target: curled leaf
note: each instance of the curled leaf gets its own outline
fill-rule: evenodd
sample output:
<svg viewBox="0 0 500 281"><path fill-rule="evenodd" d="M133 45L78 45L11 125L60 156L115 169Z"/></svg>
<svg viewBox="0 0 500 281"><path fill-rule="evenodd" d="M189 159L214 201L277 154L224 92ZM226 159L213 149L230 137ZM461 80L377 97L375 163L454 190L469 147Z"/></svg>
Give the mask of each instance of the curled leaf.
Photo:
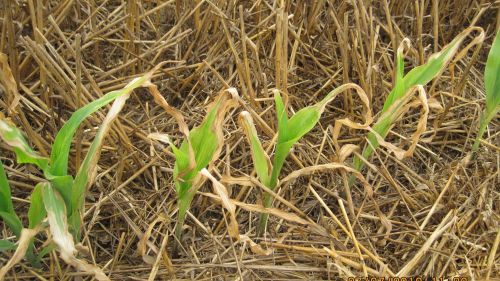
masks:
<svg viewBox="0 0 500 281"><path fill-rule="evenodd" d="M147 253L147 243L151 235L154 228L157 224L160 224L160 227L167 222L167 220L164 215L159 215L149 226L145 233L142 236L138 244L137 250L140 255L141 255L144 262L151 265L155 263L156 257L150 256ZM157 252L158 252L158 249L153 249Z"/></svg>
<svg viewBox="0 0 500 281"><path fill-rule="evenodd" d="M384 123L391 124L402 115L409 110L412 105L407 102L417 90L418 94L418 101L422 107L416 130L410 138L411 140L411 144L407 150L401 149L390 143L385 141L383 137L377 132L376 127L373 129L369 129L372 135L375 137L376 141L372 143L373 139L368 138L372 145L376 146L380 145L388 149L400 160L404 158L412 156L421 135L425 132L429 110L425 89L420 84L411 89L406 95L398 100L394 105L390 107L384 115L380 117L380 120L385 120ZM407 107L403 104L408 104Z"/></svg>
<svg viewBox="0 0 500 281"><path fill-rule="evenodd" d="M239 236L238 223L236 219L236 207L234 203L230 200L227 188L223 185L216 179L212 176L208 170L204 168L200 173L207 178L212 182L215 193L220 197L223 207L229 212L230 220L228 231L230 236L234 239L239 240Z"/></svg>
<svg viewBox="0 0 500 281"><path fill-rule="evenodd" d="M365 194L369 197L373 197L373 189L360 172L350 167L340 163L327 163L329 164L324 164L312 166L300 169L294 171L284 178L281 182L282 185L304 175L308 175L316 171L341 169L355 176L363 185L365 190Z"/></svg>

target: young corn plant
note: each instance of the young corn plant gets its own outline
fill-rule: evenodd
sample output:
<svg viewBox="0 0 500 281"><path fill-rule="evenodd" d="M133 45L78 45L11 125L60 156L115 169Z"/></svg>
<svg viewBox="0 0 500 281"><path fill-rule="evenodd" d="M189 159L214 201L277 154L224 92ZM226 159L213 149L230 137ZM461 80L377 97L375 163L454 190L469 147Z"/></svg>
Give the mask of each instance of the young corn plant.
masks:
<svg viewBox="0 0 500 281"><path fill-rule="evenodd" d="M176 237L180 240L186 216L194 196L203 183L206 178L202 176L202 171L216 159L217 159L221 151L223 143L223 137L222 128L225 116L228 111L237 105L237 92L233 87L220 93L216 99L208 107L207 114L200 125L189 130L181 113L175 108L170 106L164 98L156 91L152 91L156 102L160 105L171 115L175 118L184 137L184 139L179 148L174 144L166 134L156 133L150 134L149 137L169 144L175 156L175 162L173 174L177 195L178 211L175 232Z"/></svg>
<svg viewBox="0 0 500 281"><path fill-rule="evenodd" d="M362 125L345 119L341 120L346 124L354 124L360 127L367 127L371 121L371 112L369 106L369 101L363 90L358 86L354 84L345 84L329 93L324 99L314 105L303 108L289 118L287 113L285 104L278 90L274 90L274 97L278 124L277 141L275 148L275 152L272 161L264 149L259 138L252 118L249 112L243 111L240 115L240 122L251 148L251 153L256 173L258 178L262 184L271 190L275 189L278 183L281 170L288 155L293 146L306 134L313 129L318 122L327 105L338 96L339 93L351 88L355 89L363 104L365 124ZM267 225L268 214L262 212L257 230L259 235L263 233ZM267 208L272 206L272 198L270 194L264 192L263 199L263 205Z"/></svg>
<svg viewBox="0 0 500 281"><path fill-rule="evenodd" d="M500 29L496 35L492 46L489 52L486 64L484 75L486 98L486 107L481 115L480 120L479 130L473 146L473 151L477 151L480 145L480 141L486 130L488 124L496 115L500 108Z"/></svg>
<svg viewBox="0 0 500 281"><path fill-rule="evenodd" d="M12 231L20 241L17 245L5 240L0 243L1 249L17 249L10 262L1 269L0 274L1 281L5 273L27 253L29 257L33 248L33 237L48 226L52 235L53 244L46 250L41 250L40 255L57 246L61 256L64 261L82 271L93 274L99 280L109 280L101 270L76 258L75 242L80 240L81 219L83 214L85 193L93 180L96 170L101 148L104 138L133 90L137 88L146 86L151 87L150 79L159 66L151 71L127 84L123 89L111 92L79 109L74 113L57 134L53 144L50 157L45 157L36 152L29 144L20 130L4 116L0 114L0 138L13 149L19 164L35 164L43 173L45 181L38 183L31 194L30 205L28 213L28 228L24 228L22 223L13 208L10 188L3 167L0 165L0 217ZM76 131L82 122L92 114L113 101L114 102L99 129L85 157L74 178L68 172L69 155L72 141Z"/></svg>
<svg viewBox="0 0 500 281"><path fill-rule="evenodd" d="M433 79L439 76L454 57L458 60L465 55L466 51L475 45L481 44L484 38L484 33L482 29L477 27L472 27L465 30L439 52L432 55L425 64L412 69L405 76L404 71L404 58L403 54L404 44L410 44L407 39L403 41L397 52L396 63L396 78L394 88L387 98L381 111L378 119L374 126L370 129L367 139L371 145L366 145L361 155L366 159L371 156L375 149L382 145L387 147L394 152L398 158L411 156L420 136L425 130L428 108L427 99L423 93L423 87ZM416 90L420 93L419 98L422 105L422 115L416 130L412 137L412 143L409 148L405 151L385 142L384 139L392 126L413 104L409 103L412 95ZM480 33L456 56L460 46L467 36L473 32L476 31ZM364 166L361 157L355 156L353 162L353 167L357 170L361 170ZM355 179L351 177L351 183Z"/></svg>

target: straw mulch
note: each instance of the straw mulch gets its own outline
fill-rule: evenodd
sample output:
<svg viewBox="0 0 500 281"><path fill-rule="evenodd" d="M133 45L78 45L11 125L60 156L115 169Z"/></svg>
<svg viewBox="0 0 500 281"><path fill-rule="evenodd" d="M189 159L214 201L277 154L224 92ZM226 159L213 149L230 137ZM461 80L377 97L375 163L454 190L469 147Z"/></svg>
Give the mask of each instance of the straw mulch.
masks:
<svg viewBox="0 0 500 281"><path fill-rule="evenodd" d="M347 192L342 173L331 170L306 174L279 189L273 206L310 222L306 226L271 215L266 236L255 237L258 213L237 209L239 231L270 252L266 255L253 252L249 244L230 240L221 203L208 196L213 190L207 182L193 201L178 254L172 252L177 242L172 235L176 220L176 198L172 175L174 159L170 150L146 138L150 132L168 133L176 140L182 138L174 119L155 103L146 90L136 90L103 145L96 180L87 194L83 245L89 248L79 256L99 266L113 280L325 280L355 276L422 275L440 277L462 276L474 280L500 277L499 183L499 122L494 118L477 154L470 154L484 100L483 73L487 54L499 22L499 2L474 0L358 1L226 1L222 0L172 1L95 1L5 0L0 3L0 50L7 55L22 98L16 114L10 116L40 153L47 156L56 133L76 109L110 91L124 86L127 82L161 62L168 61L152 79L168 102L182 111L190 127L200 123L208 104L222 88L235 87L245 103L231 112L224 126L225 144L220 158L214 165L213 175L255 176L248 145L236 119L243 108L257 112L267 124L257 126L265 147L271 146L276 120L271 90L276 87L289 94L289 114L317 101L337 86L350 82L360 85L370 97L372 111L377 114L393 85L394 52L405 36L413 43L406 60L407 70L423 63L469 25L482 27L487 35L480 49L473 49L425 88L444 109L430 111L425 138L433 136L432 140L419 143L413 156L400 161L382 147L369 160L372 165L361 171L375 192L371 200L358 183ZM334 120L345 117L362 121L360 102L353 93L345 93L328 107L317 126L296 145L282 172L281 178L300 168L331 163L339 159L331 138ZM14 155L4 143L0 143L0 154L12 186L15 209L25 219L30 192L43 175L34 167L16 164ZM55 251L45 258L42 269L31 268L25 261L8 273L6 280L92 280L62 263ZM70 167L73 172L79 166L106 111L89 117L75 137ZM413 109L393 127L386 140L405 148L418 120L419 108ZM260 204L262 189L258 186L230 185L230 198L250 204ZM343 129L340 144L365 145L366 130ZM4 92L0 92L0 110L6 115L9 102ZM138 250L138 243L145 234L148 241L144 258ZM6 263L12 252L0 253L0 264ZM11 232L2 226L1 238L11 237Z"/></svg>

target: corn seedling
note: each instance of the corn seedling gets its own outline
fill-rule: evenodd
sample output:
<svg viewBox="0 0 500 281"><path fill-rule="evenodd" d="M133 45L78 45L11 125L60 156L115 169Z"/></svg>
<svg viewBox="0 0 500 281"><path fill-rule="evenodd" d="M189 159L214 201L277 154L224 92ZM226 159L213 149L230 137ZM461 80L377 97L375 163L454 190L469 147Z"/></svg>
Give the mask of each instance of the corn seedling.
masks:
<svg viewBox="0 0 500 281"><path fill-rule="evenodd" d="M203 183L205 178L200 172L217 159L222 149L223 141L222 127L225 116L229 110L237 105L236 100L237 92L233 87L220 94L209 106L207 110L207 114L200 125L189 130L181 113L176 109L170 106L164 98L156 91L152 91L156 102L160 105L171 115L175 118L184 137L184 139L179 148L174 144L167 135L158 133L149 134L149 137L169 144L175 156L175 162L173 174L177 194L178 212L177 216L178 218L175 231L176 236L180 241L184 222L194 196Z"/></svg>
<svg viewBox="0 0 500 281"><path fill-rule="evenodd" d="M76 250L74 240L79 241L80 237L81 220L83 213L85 193L93 180L103 141L111 125L118 115L133 90L137 88L147 86L151 87L150 79L158 67L142 76L133 80L121 90L113 91L77 110L59 131L53 143L50 157L45 157L33 150L19 129L14 126L6 117L0 115L0 138L14 150L18 164L34 164L42 171L46 181L37 184L31 195L31 202L28 214L28 228L24 228L13 208L10 189L4 169L0 165L0 216L20 241L17 245L4 240L0 244L0 249L17 249L11 261L20 259L33 248L33 239L34 235L48 226L52 235L53 244L49 250L56 246L60 252L61 257L64 261L82 271L94 274L98 280L108 280L101 270L75 258ZM76 131L82 122L93 113L112 102L114 101L109 111L101 125L81 165L78 170L75 178L68 173L68 163L71 144ZM16 262L9 262L0 273L0 281L7 271ZM42 249L41 254L48 251Z"/></svg>
<svg viewBox="0 0 500 281"><path fill-rule="evenodd" d="M400 159L411 156L422 133L425 131L428 111L429 110L425 93L423 87L433 79L441 74L452 59L456 56L455 61L463 57L472 46L482 43L484 36L483 29L476 27L472 27L465 30L439 52L432 55L424 65L419 66L404 74L404 57L403 55L404 45L409 45L408 38L403 41L397 52L396 63L396 76L394 88L388 96L380 113L378 120L368 134L367 139L371 145L366 145L361 155L366 159L370 157L376 148L382 145L390 149ZM411 138L412 143L406 151L384 141L384 140L393 124L406 112L416 104L411 102L412 95L415 91L419 91L419 102L422 106L422 113L416 130ZM472 31L478 31L481 33L473 39L458 55L456 55L462 42ZM353 163L354 169L361 170L363 167L363 163L360 157L355 156Z"/></svg>
<svg viewBox="0 0 500 281"><path fill-rule="evenodd" d="M489 52L484 73L484 78L486 97L486 107L482 113L480 119L479 130L473 146L473 151L476 151L479 147L480 141L486 130L488 124L500 109L500 29L496 35L492 46Z"/></svg>
<svg viewBox="0 0 500 281"><path fill-rule="evenodd" d="M322 100L314 105L303 108L291 117L288 117L285 104L278 90L274 90L274 96L278 125L277 142L275 148L275 152L272 162L264 149L260 141L251 115L245 111L240 114L240 121L250 145L252 158L257 176L263 185L272 190L276 188L281 170L288 155L292 147L319 122L320 118L326 107L340 93L350 88L354 88L362 101L365 112L364 111L365 124L358 124L346 119L336 121L336 131L340 130L340 124L351 125L364 128L370 124L372 119L367 96L361 88L354 84L346 84L332 91ZM257 233L262 234L266 227L269 214L263 213L260 218ZM272 206L272 198L269 193L264 193L263 198L263 204L266 208Z"/></svg>

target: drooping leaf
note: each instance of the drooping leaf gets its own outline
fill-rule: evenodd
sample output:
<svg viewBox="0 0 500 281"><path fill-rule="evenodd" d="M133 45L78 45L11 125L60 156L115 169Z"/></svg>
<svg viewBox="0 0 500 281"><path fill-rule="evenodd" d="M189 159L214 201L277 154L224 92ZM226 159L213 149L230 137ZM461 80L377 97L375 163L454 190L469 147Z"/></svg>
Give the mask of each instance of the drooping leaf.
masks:
<svg viewBox="0 0 500 281"><path fill-rule="evenodd" d="M69 196L71 197L68 213L71 225L71 230L76 239L79 240L80 224L80 213L83 207L84 201L84 196L87 189L93 182L97 168L97 164L99 159L102 145L105 137L109 131L113 122L117 119L118 115L125 105L126 101L134 90L141 87L154 87L150 80L153 75L164 63L160 63L148 72L130 82L121 90L117 91L115 99L109 111L101 124L97 133L81 165L73 182L71 193ZM55 172L64 175L67 168L67 155L69 148L69 141L64 134L59 145L60 149L54 155ZM68 178L55 183L58 189L62 189L69 182ZM73 135L77 127L71 126L65 134ZM86 113L76 115L75 120L75 124L81 120ZM66 192L61 192L65 197L69 195ZM57 154L62 154L61 159Z"/></svg>
<svg viewBox="0 0 500 281"><path fill-rule="evenodd" d="M125 102L129 97L132 90L128 88L129 90L115 100L110 110L106 116L99 129L79 169L72 186L71 191L71 203L69 212L69 216L74 218L71 221L72 223L79 222L79 218L73 217L78 215L78 212L83 208L85 192L94 179L97 168L97 163L100 156L101 149L104 139L108 132L111 125L118 116L119 113L125 105ZM79 240L79 232L80 224L76 225L72 225L72 231L76 231L73 233ZM137 88L143 84L129 83Z"/></svg>
<svg viewBox="0 0 500 281"><path fill-rule="evenodd" d="M55 138L51 153L51 167L50 171L52 175L59 176L63 176L67 175L68 161L69 153L74 135L81 123L92 114L94 113L114 100L119 97L130 94L133 90L139 87L142 87L145 82L149 81L151 75L145 75L136 79L135 79L122 89L120 90L113 91L94 101L77 110L64 125L60 130Z"/></svg>
<svg viewBox="0 0 500 281"><path fill-rule="evenodd" d="M12 147L15 153L19 164L28 163L34 164L44 171L47 171L49 159L40 155L32 149L26 140L21 131L17 128L0 113L0 138L10 146Z"/></svg>
<svg viewBox="0 0 500 281"><path fill-rule="evenodd" d="M479 129L473 148L474 151L479 148L480 141L486 130L487 125L494 117L500 108L500 30L498 30L493 43L488 55L485 68L484 77L486 100L486 107L482 113L480 119L480 124Z"/></svg>

